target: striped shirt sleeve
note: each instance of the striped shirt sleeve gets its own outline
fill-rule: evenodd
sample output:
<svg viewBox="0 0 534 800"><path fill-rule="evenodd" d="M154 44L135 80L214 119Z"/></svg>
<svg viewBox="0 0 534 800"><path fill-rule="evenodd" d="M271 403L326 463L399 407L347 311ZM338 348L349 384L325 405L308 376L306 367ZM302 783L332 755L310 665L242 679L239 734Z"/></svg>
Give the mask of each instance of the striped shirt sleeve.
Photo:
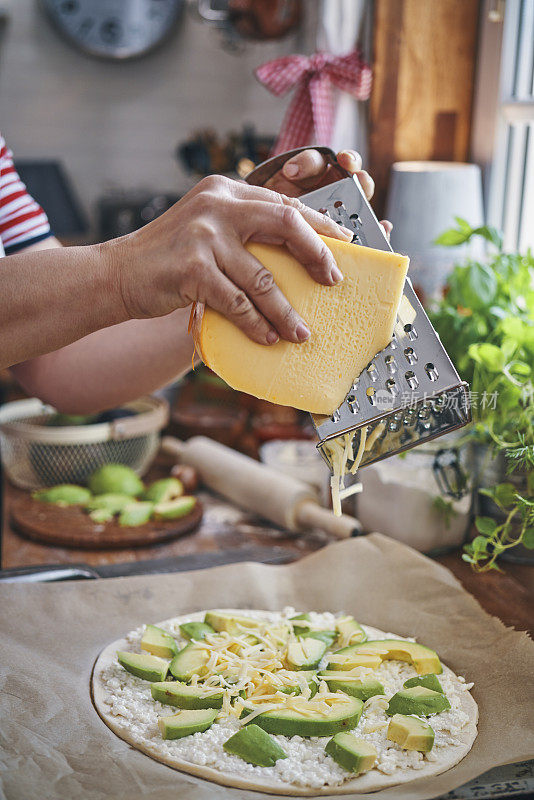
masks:
<svg viewBox="0 0 534 800"><path fill-rule="evenodd" d="M48 218L39 204L29 195L14 166L12 154L0 134L0 236L6 256L53 235L50 229Z"/></svg>

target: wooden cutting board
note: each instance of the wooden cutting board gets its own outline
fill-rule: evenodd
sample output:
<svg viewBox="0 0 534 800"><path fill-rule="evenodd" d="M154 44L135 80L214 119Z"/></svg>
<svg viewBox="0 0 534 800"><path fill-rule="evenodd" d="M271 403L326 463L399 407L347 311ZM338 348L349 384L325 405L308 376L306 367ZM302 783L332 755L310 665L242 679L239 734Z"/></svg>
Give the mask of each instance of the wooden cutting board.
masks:
<svg viewBox="0 0 534 800"><path fill-rule="evenodd" d="M23 536L46 544L77 548L120 548L152 545L174 539L189 533L198 528L202 518L203 510L199 501L188 515L177 520L151 521L143 525L132 527L120 526L116 520L103 524L96 524L79 506L60 507L35 500L28 494L16 500L11 510L11 524Z"/></svg>

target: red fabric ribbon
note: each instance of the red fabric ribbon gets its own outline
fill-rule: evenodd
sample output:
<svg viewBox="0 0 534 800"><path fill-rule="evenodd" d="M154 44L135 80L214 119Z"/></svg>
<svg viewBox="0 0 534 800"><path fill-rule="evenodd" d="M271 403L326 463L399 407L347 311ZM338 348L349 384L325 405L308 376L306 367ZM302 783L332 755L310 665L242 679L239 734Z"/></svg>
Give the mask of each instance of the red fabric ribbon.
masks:
<svg viewBox="0 0 534 800"><path fill-rule="evenodd" d="M358 100L367 100L370 95L372 76L371 68L364 60L359 49L343 56L335 56L321 51L311 56L297 55L282 57L266 63L256 69L255 74L258 79L269 91L277 96L283 95L292 89L297 89L285 116L279 136L273 149L272 155L311 143L314 130L317 144L330 145L333 130L334 112L331 87L334 86L350 94Z"/></svg>

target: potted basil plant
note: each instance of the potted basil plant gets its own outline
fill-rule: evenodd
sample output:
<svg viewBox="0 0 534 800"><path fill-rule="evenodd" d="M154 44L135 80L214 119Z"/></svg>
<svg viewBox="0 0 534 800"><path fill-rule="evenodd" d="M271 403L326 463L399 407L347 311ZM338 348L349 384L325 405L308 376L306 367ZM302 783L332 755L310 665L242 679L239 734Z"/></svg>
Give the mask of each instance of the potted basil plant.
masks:
<svg viewBox="0 0 534 800"><path fill-rule="evenodd" d="M474 469L478 493L475 523L478 535L464 547L463 559L479 572L498 568L498 558L515 556L534 562L534 256L530 250L525 254L504 252L500 232L489 226L473 228L464 219L456 217L456 227L446 231L436 240L437 244L453 247L468 242L474 237L482 237L488 241L488 256L484 262L467 259L464 263L456 265L450 276L443 297L430 312L431 319L461 376L471 387L473 421L467 435L474 444L476 453L484 452L485 456Z"/></svg>

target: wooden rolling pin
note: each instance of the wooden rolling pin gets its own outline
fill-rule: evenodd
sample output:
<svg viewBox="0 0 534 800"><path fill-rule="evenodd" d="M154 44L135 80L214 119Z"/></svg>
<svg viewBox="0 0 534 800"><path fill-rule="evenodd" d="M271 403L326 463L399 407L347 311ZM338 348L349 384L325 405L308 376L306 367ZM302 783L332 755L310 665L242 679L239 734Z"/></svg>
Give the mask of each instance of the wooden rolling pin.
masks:
<svg viewBox="0 0 534 800"><path fill-rule="evenodd" d="M320 529L338 538L346 538L361 533L361 526L355 518L347 515L336 517L331 511L320 506L311 488L306 484L286 474L277 471L234 450L206 437L196 436L184 442L172 437L163 437L162 450L176 459L178 463L191 465L195 468L204 484L241 507L260 515L280 526L295 532L312 528Z"/></svg>

